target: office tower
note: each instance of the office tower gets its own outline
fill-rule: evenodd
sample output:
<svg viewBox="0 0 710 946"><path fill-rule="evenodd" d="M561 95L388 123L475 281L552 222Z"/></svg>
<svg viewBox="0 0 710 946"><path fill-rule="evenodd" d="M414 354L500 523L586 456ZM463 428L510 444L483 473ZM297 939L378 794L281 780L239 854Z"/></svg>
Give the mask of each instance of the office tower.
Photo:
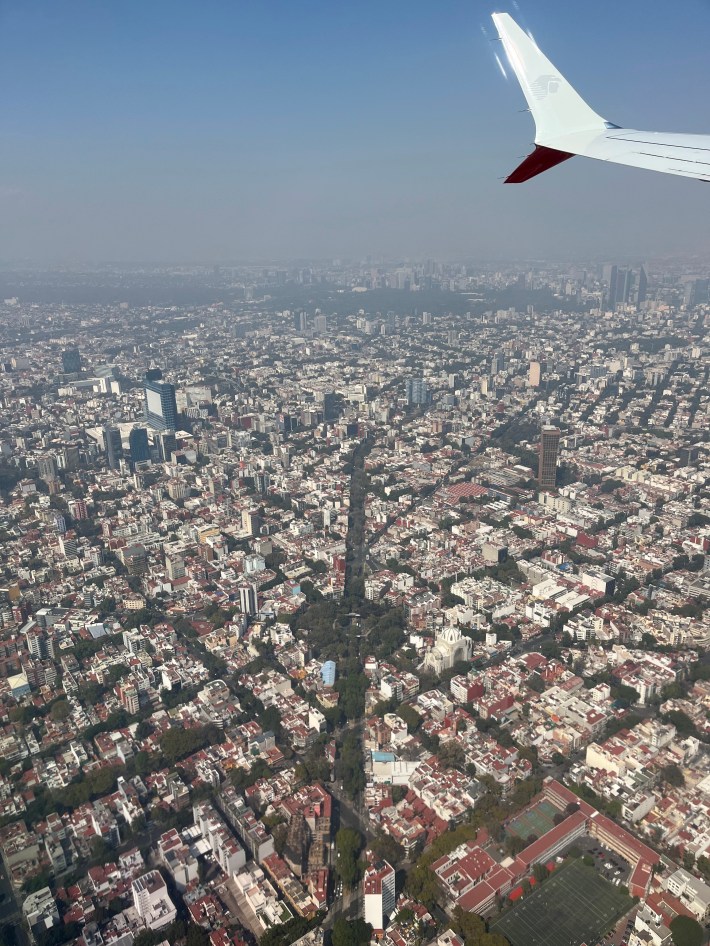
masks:
<svg viewBox="0 0 710 946"><path fill-rule="evenodd" d="M539 453L539 464L538 479L540 488L544 490L555 488L556 483L558 450L561 433L559 429L553 426L545 425L541 430Z"/></svg>
<svg viewBox="0 0 710 946"><path fill-rule="evenodd" d="M386 921L392 914L395 908L395 871L388 862L374 858L371 854L371 860L365 872L363 879L364 907L364 918L366 923L370 923L375 934L380 933L385 929Z"/></svg>
<svg viewBox="0 0 710 946"><path fill-rule="evenodd" d="M104 444L104 448L106 452L108 464L111 469L118 469L123 454L121 436L120 431L116 428L108 426L103 429Z"/></svg>
<svg viewBox="0 0 710 946"><path fill-rule="evenodd" d="M152 367L146 370L145 377L145 381L161 381L163 376L161 368L156 367Z"/></svg>
<svg viewBox="0 0 710 946"><path fill-rule="evenodd" d="M57 467L55 459L51 454L38 459L38 470L40 478L45 482L49 482L57 478Z"/></svg>
<svg viewBox="0 0 710 946"><path fill-rule="evenodd" d="M631 269L621 269L617 271L616 290L616 305L628 305L630 301L634 282L634 275Z"/></svg>
<svg viewBox="0 0 710 946"><path fill-rule="evenodd" d="M531 361L529 368L529 382L530 386L535 388L539 387L541 378L541 364L537 361Z"/></svg>
<svg viewBox="0 0 710 946"><path fill-rule="evenodd" d="M177 451L177 443L175 435L172 431L168 430L160 433L157 438L158 451L161 461L166 462L170 461L173 452Z"/></svg>
<svg viewBox="0 0 710 946"><path fill-rule="evenodd" d="M707 304L710 300L710 280L706 279L695 279L685 283L684 300L684 304L692 306L696 305Z"/></svg>
<svg viewBox="0 0 710 946"><path fill-rule="evenodd" d="M616 291L618 268L616 265L606 265L603 270L604 294L604 300L607 308L613 311L616 305Z"/></svg>
<svg viewBox="0 0 710 946"><path fill-rule="evenodd" d="M252 536L258 535L261 527L261 520L257 512L251 509L246 509L242 511L242 530Z"/></svg>
<svg viewBox="0 0 710 946"><path fill-rule="evenodd" d="M294 312L293 317L294 330L299 333L307 331L307 313L301 310L301 311Z"/></svg>
<svg viewBox="0 0 710 946"><path fill-rule="evenodd" d="M314 319L314 329L316 333L321 334L327 334L327 316L323 314L317 314Z"/></svg>
<svg viewBox="0 0 710 946"><path fill-rule="evenodd" d="M79 447L75 445L68 445L63 447L60 455L62 468L67 471L75 471L79 469L80 463L80 456Z"/></svg>
<svg viewBox="0 0 710 946"><path fill-rule="evenodd" d="M160 381L145 381L145 417L149 426L156 431L177 430L177 410L175 390L174 385Z"/></svg>
<svg viewBox="0 0 710 946"><path fill-rule="evenodd" d="M140 427L133 427L129 434L129 444L130 458L133 463L145 462L150 460L150 452L147 429Z"/></svg>
<svg viewBox="0 0 710 946"><path fill-rule="evenodd" d="M61 356L62 366L62 370L64 374L77 373L81 371L81 358L79 350L75 348L62 351Z"/></svg>
<svg viewBox="0 0 710 946"><path fill-rule="evenodd" d="M78 544L76 534L72 531L70 531L60 538L60 548L65 558L75 558L78 550Z"/></svg>
<svg viewBox="0 0 710 946"><path fill-rule="evenodd" d="M644 266L642 265L639 271L637 289L637 306L640 307L646 301L648 288L648 277Z"/></svg>
<svg viewBox="0 0 710 946"><path fill-rule="evenodd" d="M239 587L239 602L242 613L249 615L255 615L258 609L257 589L255 585L249 584L245 584Z"/></svg>
<svg viewBox="0 0 710 946"><path fill-rule="evenodd" d="M419 406L429 404L429 395L428 386L425 380L421 378L411 378L406 380L406 398L408 406Z"/></svg>
<svg viewBox="0 0 710 946"><path fill-rule="evenodd" d="M340 414L340 400L338 396L335 392L326 392L323 396L323 413L325 422L331 422L337 420Z"/></svg>
<svg viewBox="0 0 710 946"><path fill-rule="evenodd" d="M254 487L257 492L264 494L269 488L271 484L271 474L267 471L256 471L253 476Z"/></svg>

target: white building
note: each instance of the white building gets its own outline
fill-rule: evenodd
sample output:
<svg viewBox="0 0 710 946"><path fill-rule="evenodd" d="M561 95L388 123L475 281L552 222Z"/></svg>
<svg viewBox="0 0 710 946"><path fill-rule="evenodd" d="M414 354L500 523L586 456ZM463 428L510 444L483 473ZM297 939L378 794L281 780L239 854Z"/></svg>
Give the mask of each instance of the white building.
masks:
<svg viewBox="0 0 710 946"><path fill-rule="evenodd" d="M202 836L209 844L217 862L227 876L232 876L239 872L246 864L246 853L212 805L206 802L202 802L193 805L193 815L195 824L199 827Z"/></svg>
<svg viewBox="0 0 710 946"><path fill-rule="evenodd" d="M148 929L155 930L160 929L173 923L176 917L176 908L169 896L165 882L158 870L153 870L132 881L132 890L134 907Z"/></svg>
<svg viewBox="0 0 710 946"><path fill-rule="evenodd" d="M669 877L666 883L667 890L680 899L683 904L701 921L706 918L710 909L710 887L705 883L681 867Z"/></svg>
<svg viewBox="0 0 710 946"><path fill-rule="evenodd" d="M57 905L48 885L30 894L23 903L22 910L33 934L42 933L52 928L60 919Z"/></svg>
<svg viewBox="0 0 710 946"><path fill-rule="evenodd" d="M396 899L395 892L395 871L386 861L373 859L370 863L365 872L363 880L364 904L364 920L371 925L375 933L383 931L387 925L386 921L394 911Z"/></svg>

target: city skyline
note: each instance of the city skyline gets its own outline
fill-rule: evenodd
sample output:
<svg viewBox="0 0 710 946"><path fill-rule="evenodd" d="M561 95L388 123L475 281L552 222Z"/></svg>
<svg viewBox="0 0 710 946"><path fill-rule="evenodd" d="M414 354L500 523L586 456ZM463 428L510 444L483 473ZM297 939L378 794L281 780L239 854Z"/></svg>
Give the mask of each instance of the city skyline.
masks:
<svg viewBox="0 0 710 946"><path fill-rule="evenodd" d="M707 252L704 196L689 183L576 161L521 192L501 184L534 133L516 82L500 76L490 36L489 9L451 0L432 11L424 4L360 5L357 15L316 1L297 11L275 2L238 10L219 2L207 14L184 5L127 6L120 15L86 4L5 5L0 15L9 44L0 75L7 92L3 106L0 258L71 262L97 259L170 261L276 257L388 255L505 258L570 254L636 256ZM707 132L702 91L709 84L704 54L710 11L698 1L687 5L696 29L688 30L672 10L649 17L636 0L620 10L605 2L584 22L557 0L549 0L529 10L512 9L594 107L618 121L651 128Z"/></svg>

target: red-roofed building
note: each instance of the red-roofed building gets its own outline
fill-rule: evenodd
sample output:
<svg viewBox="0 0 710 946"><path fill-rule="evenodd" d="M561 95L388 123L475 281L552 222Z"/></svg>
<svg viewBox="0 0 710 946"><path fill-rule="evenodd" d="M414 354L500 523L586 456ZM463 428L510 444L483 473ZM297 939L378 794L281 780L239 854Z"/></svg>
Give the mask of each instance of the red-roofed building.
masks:
<svg viewBox="0 0 710 946"><path fill-rule="evenodd" d="M519 854L513 866L513 871L516 876L521 876L528 872L534 863L543 863L557 854L577 838L585 834L587 827L587 817L583 812L579 811L572 814L533 843L529 845Z"/></svg>

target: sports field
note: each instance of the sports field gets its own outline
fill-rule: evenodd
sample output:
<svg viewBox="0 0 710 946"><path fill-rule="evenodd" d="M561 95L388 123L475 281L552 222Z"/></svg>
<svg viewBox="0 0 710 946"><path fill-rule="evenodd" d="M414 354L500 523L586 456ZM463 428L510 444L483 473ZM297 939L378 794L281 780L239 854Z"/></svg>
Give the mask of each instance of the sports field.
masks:
<svg viewBox="0 0 710 946"><path fill-rule="evenodd" d="M594 869L585 865L579 860L573 860L548 878L540 887L525 897L511 910L491 925L491 931L499 932L508 939L512 946L579 946L583 943L596 944L618 919L632 907L633 901L597 874Z"/></svg>
<svg viewBox="0 0 710 946"><path fill-rule="evenodd" d="M543 800L534 806L525 810L519 815L509 821L506 827L506 833L515 835L524 840L531 835L541 837L554 827L554 817L560 811L547 800Z"/></svg>

